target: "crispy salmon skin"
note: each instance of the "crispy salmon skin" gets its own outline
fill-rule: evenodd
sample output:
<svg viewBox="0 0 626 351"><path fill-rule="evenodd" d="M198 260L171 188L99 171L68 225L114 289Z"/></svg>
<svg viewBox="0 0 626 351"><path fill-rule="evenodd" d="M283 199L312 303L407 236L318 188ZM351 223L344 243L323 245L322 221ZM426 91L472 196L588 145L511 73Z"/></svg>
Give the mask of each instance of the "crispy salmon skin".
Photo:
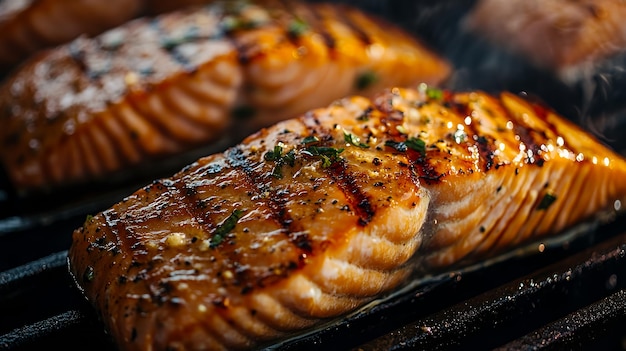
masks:
<svg viewBox="0 0 626 351"><path fill-rule="evenodd" d="M481 92L453 93L422 87L418 89L389 89L371 99L359 96L348 97L257 132L224 152L204 157L169 178L156 180L108 209L87 219L83 226L74 231L68 259L76 283L99 312L110 333L122 350L155 350L248 349L267 345L348 313L404 285L415 271L428 272L477 262L532 240L551 235L604 211L615 212L615 201L626 200L626 161L580 129L547 109L506 92L496 97Z"/></svg>
<svg viewBox="0 0 626 351"><path fill-rule="evenodd" d="M0 144L0 159L17 191L44 190L102 179L146 161L153 161L211 144L229 134L237 134L237 141L262 126L266 126L353 93L365 94L389 86L412 86L421 82L438 83L447 77L450 71L449 64L401 29L354 8L338 4L310 4L292 1L264 1L260 4L244 1L220 1L204 7L190 7L158 16L137 19L93 38L81 37L67 44L41 54L24 64L0 86Z"/></svg>

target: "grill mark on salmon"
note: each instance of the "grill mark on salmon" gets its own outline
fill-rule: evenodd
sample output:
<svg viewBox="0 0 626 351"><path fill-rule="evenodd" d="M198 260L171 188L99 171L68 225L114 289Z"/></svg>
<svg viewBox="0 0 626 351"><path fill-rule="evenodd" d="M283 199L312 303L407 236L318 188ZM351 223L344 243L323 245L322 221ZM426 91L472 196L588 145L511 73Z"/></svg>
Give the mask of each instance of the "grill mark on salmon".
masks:
<svg viewBox="0 0 626 351"><path fill-rule="evenodd" d="M303 12L308 15L307 18L312 20L313 28L318 31L323 38L326 46L329 50L331 56L335 55L336 41L335 37L330 33L327 27L322 24L324 19L324 18L319 12L316 8L306 8Z"/></svg>
<svg viewBox="0 0 626 351"><path fill-rule="evenodd" d="M312 247L307 234L290 215L286 203L285 197L289 193L284 193L280 190L269 187L263 184L268 183L273 175L268 173L260 174L254 170L254 166L241 150L237 148L231 148L227 153L227 160L234 167L242 171L245 179L244 184L248 185L250 193L250 197L256 197L264 199L263 206L267 207L273 220L280 226L282 234L288 238L291 244L299 250L297 256L297 261L291 261L279 268L280 274L271 274L259 279L257 285L262 286L274 279L283 275L290 270L300 267L306 255L312 253ZM249 285L247 289L252 288ZM255 190L254 194L251 189Z"/></svg>
<svg viewBox="0 0 626 351"><path fill-rule="evenodd" d="M263 185L268 181L267 175L258 173L253 170L254 166L245 156L242 150L237 148L233 148L227 152L227 159L230 164L240 170L244 173L245 183L250 185L252 189L257 190L254 195L267 198L266 205L271 211L271 215L282 228L287 235L298 230L292 230L293 219L289 215L281 198L274 189L269 188Z"/></svg>
<svg viewBox="0 0 626 351"><path fill-rule="evenodd" d="M358 217L359 217L358 224L364 226L368 224L375 214L375 210L372 206L372 204L359 186L355 176L348 172L343 162L335 162L329 169L332 179L338 182L340 188L349 200L350 205L350 210L354 210Z"/></svg>
<svg viewBox="0 0 626 351"><path fill-rule="evenodd" d="M350 203L349 210L354 210L359 218L358 225L365 225L371 220L375 213L375 210L364 192L359 186L355 176L348 171L343 162L334 162L325 170L329 177L335 181ZM316 118L314 114L307 113L305 116L305 124L308 126L307 135L312 136L320 136L320 146L324 146L328 147L328 143L333 141L329 139L330 131L324 128L320 125L320 121Z"/></svg>
<svg viewBox="0 0 626 351"><path fill-rule="evenodd" d="M207 5L213 2L212 0L163 1L157 0L115 0L111 1L97 0L4 0L0 5L0 74L4 75L17 67L24 61L42 51L71 41L81 36L94 37L108 30L121 25L140 16L153 16L193 6Z"/></svg>
<svg viewBox="0 0 626 351"><path fill-rule="evenodd" d="M124 350L165 349L247 349L268 346L352 312L418 278L466 267L535 241L553 237L582 222L616 214L615 201L626 201L626 160L550 109L539 115L531 103L509 92L494 96L481 92L448 92L440 99L422 90L392 88L370 99L358 96L344 98L254 133L223 153L205 156L168 178L157 181L89 219L74 232L68 258L71 274L89 301L94 305L120 348ZM538 152L530 158L521 130L538 144ZM342 149L340 153L322 154L311 146ZM438 177L435 181L424 177L423 166ZM406 150L392 143L406 143Z"/></svg>
<svg viewBox="0 0 626 351"><path fill-rule="evenodd" d="M412 85L422 82L434 84L446 79L450 70L449 64L406 33L356 9L342 5L271 1L262 1L263 6L243 2L227 3L220 2L204 7L192 7L154 17L142 17L91 38L82 37L32 58L7 78L0 90L0 118L6 126L0 135L4 147L0 152L0 157L18 193L52 189L90 182L141 164L210 144L229 134L235 138L357 91L366 96L383 87ZM100 136L99 140L86 146L92 151L78 150L85 144L73 140L87 134ZM73 168L65 168L50 159L67 159L74 156ZM247 111L247 119L238 119L237 111ZM371 79L356 84L364 76ZM107 164L93 168L92 164Z"/></svg>
<svg viewBox="0 0 626 351"><path fill-rule="evenodd" d="M122 23L138 15L141 11L142 1L88 1L80 0L76 1L20 0L4 0L0 7L0 73L4 74L18 65L29 57L41 50L68 42L81 35L93 36Z"/></svg>
<svg viewBox="0 0 626 351"><path fill-rule="evenodd" d="M348 9L343 9L344 11L340 8L335 9L337 16L341 18L342 22L346 23L355 34L357 38L359 38L364 45L371 45L372 41L367 32L362 29L347 13L349 12Z"/></svg>

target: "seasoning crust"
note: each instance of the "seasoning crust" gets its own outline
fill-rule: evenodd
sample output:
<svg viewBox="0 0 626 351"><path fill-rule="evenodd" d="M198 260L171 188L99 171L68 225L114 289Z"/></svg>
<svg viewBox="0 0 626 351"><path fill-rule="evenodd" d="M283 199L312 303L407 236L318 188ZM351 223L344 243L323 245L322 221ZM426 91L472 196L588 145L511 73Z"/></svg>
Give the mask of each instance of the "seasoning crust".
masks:
<svg viewBox="0 0 626 351"><path fill-rule="evenodd" d="M552 235L606 211L614 211L614 202L626 200L626 161L587 134L546 107L505 92L497 97L480 92L455 93L422 86L418 89L389 89L370 98L355 95L263 129L224 152L202 158L168 178L156 180L108 209L87 219L74 233L68 264L77 284L98 311L114 339L122 350L156 350L247 349L265 346L344 315L399 288L417 276L481 261L532 240Z"/></svg>
<svg viewBox="0 0 626 351"><path fill-rule="evenodd" d="M448 63L399 28L354 8L339 4L310 4L302 2L263 1L258 4L242 1L220 1L207 6L190 7L158 16L140 18L91 38L83 37L34 57L9 76L0 88L0 120L4 127L0 132L0 159L17 191L44 190L102 179L144 162L158 160L213 143L231 134L236 141L258 129L353 93L367 94L387 86L414 86L421 82L435 84L446 78L451 70Z"/></svg>

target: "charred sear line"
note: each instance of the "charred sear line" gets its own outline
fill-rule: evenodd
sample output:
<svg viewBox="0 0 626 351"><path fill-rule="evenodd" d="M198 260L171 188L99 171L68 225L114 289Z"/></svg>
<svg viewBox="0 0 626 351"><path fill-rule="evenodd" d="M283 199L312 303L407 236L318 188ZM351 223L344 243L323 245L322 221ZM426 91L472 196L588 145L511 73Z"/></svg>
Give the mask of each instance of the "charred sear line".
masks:
<svg viewBox="0 0 626 351"><path fill-rule="evenodd" d="M306 13L306 18L309 22L314 30L323 37L326 47L332 52L336 47L336 40L323 24L323 17L318 11L316 6L312 5L301 6L304 11L303 14Z"/></svg>
<svg viewBox="0 0 626 351"><path fill-rule="evenodd" d="M251 196L258 195L259 198L264 198L267 207L271 209L273 219L282 227L289 236L294 245L301 247L295 243L295 239L292 234L301 230L295 226L294 221L291 217L286 207L286 203L288 200L288 196L281 195L277 190L264 187L256 184L264 184L267 179L272 177L271 172L263 176L254 170L254 165L246 156L240 148L235 147L228 150L226 155L227 160L232 167L242 172L247 191ZM266 196L259 196L266 193Z"/></svg>
<svg viewBox="0 0 626 351"><path fill-rule="evenodd" d="M483 170L488 172L494 165L495 150L493 149L494 144L494 140L489 140L484 135L475 137Z"/></svg>
<svg viewBox="0 0 626 351"><path fill-rule="evenodd" d="M128 227L124 219L120 217L119 213L113 209L111 209L102 213L103 216L107 225L110 230L111 236L116 241L113 247L118 249L109 250L114 256L119 251L126 252L140 243L137 237L132 235L128 235L127 230Z"/></svg>
<svg viewBox="0 0 626 351"><path fill-rule="evenodd" d="M526 146L526 152L527 156L524 161L528 164L536 164L542 167L543 163L543 159L541 155L542 152L540 146L542 144L548 139L545 133L540 135L539 133L528 126L524 123L523 119L518 117L507 108L503 106L509 120L515 121L513 130L518 137L520 142Z"/></svg>
<svg viewBox="0 0 626 351"><path fill-rule="evenodd" d="M548 119L548 114L552 112L548 107L539 102L531 102L531 106L536 115L546 124L553 135L561 135L561 133L556 125ZM568 143L567 138L563 138L563 147L567 149L573 150L574 148ZM536 161L539 166L542 166L545 160L542 158ZM544 139L544 141L548 139L546 131L542 131L541 134Z"/></svg>
<svg viewBox="0 0 626 351"><path fill-rule="evenodd" d="M372 41L368 34L364 29L360 27L354 22L349 14L351 11L350 9L344 6L339 5L339 6L333 9L337 16L340 18L343 23L347 24L350 28L355 34L355 35L363 44L365 46L372 44Z"/></svg>
<svg viewBox="0 0 626 351"><path fill-rule="evenodd" d="M412 158L413 162L411 164L413 171L418 174L419 179L426 182L426 184L432 185L438 183L444 175L444 173L440 173L436 171L433 165L429 162L427 158L421 156L417 158ZM414 151L412 154L416 154Z"/></svg>
<svg viewBox="0 0 626 351"><path fill-rule="evenodd" d="M249 43L243 43L233 38L232 42L237 52L239 62L243 65L250 63L256 55L261 53L261 49L257 42Z"/></svg>
<svg viewBox="0 0 626 351"><path fill-rule="evenodd" d="M481 167L484 171L488 171L494 166L495 148L494 138L485 136L479 134L475 127L475 123L471 123L465 126L468 137L475 141L475 145L477 148L480 159ZM471 111L467 109L469 113L464 115L471 115Z"/></svg>
<svg viewBox="0 0 626 351"><path fill-rule="evenodd" d="M359 186L356 177L347 171L346 164L345 162L335 162L332 167L328 167L327 171L332 178L336 181L340 189L344 194L352 207L359 218L358 224L362 226L366 225L371 221L375 214L375 209L367 196Z"/></svg>
<svg viewBox="0 0 626 351"><path fill-rule="evenodd" d="M286 0L280 0L276 3L286 12L292 15L290 22L286 24L283 28L286 36L294 45L298 45L300 37L315 24L315 20L305 11L300 11L301 4L297 4L292 1Z"/></svg>
<svg viewBox="0 0 626 351"><path fill-rule="evenodd" d="M544 142L537 140L533 137L537 134L525 126L520 126L519 121L515 125L514 130L517 136L519 136L521 142L526 146L526 150L527 156L525 159L527 164L535 164L538 160L542 160L540 155L542 152L539 145ZM540 167L544 162L539 162ZM545 140L545 137L542 138Z"/></svg>
<svg viewBox="0 0 626 351"><path fill-rule="evenodd" d="M178 194L177 199L177 206L181 207L195 219L206 233L210 233L218 225L212 221L211 212L207 210L208 204L203 200L198 198L197 193L198 195L197 187L191 184L180 182L174 182L163 184L170 187Z"/></svg>
<svg viewBox="0 0 626 351"><path fill-rule="evenodd" d="M166 53L176 62L190 72L195 71L198 67L192 67L188 58L183 55L178 49L177 51L177 46L185 42L190 42L197 41L198 38L190 36L188 37L173 38L169 33L161 27L161 22L158 18L151 21L151 26L158 34L159 39L160 37L162 51Z"/></svg>

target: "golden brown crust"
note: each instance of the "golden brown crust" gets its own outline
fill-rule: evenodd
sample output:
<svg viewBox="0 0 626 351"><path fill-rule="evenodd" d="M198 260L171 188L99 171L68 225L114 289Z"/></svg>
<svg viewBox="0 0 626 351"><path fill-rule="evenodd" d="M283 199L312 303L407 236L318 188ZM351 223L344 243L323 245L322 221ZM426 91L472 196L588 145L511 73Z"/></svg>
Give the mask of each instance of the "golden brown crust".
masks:
<svg viewBox="0 0 626 351"><path fill-rule="evenodd" d="M437 83L449 75L449 65L407 35L389 26L382 27L374 20L355 9L326 4L312 5L295 2L268 2L268 8L236 2L173 12L159 17L138 19L92 39L80 38L30 61L10 78L0 89L0 120L5 126L0 135L2 146L0 157L17 189L42 188L88 181L155 157L169 155L212 142L226 133L228 125L242 135L354 92L395 85L404 86L420 82ZM230 114L243 110L253 114L247 119L235 119ZM71 157L76 169L63 168L58 162ZM296 16L301 13L311 22L305 22ZM424 67L409 72L406 67ZM97 135L98 139L81 137L85 135Z"/></svg>
<svg viewBox="0 0 626 351"><path fill-rule="evenodd" d="M626 200L626 161L548 109L506 93L497 98L480 92L454 94L425 87L419 90L393 88L370 99L352 96L257 132L223 153L204 157L169 178L156 181L90 219L74 233L69 255L71 272L87 297L97 308L122 349L193 349L248 348L276 341L348 313L406 283L414 269L431 272L483 260L532 240L551 235L613 207L613 200Z"/></svg>
<svg viewBox="0 0 626 351"><path fill-rule="evenodd" d="M137 16L141 11L143 1L133 0L94 1L86 0L7 0L2 2L0 9L0 72L4 74L16 66L24 62L27 58L41 50L68 42L82 35L91 36L97 35L108 29L121 24Z"/></svg>

